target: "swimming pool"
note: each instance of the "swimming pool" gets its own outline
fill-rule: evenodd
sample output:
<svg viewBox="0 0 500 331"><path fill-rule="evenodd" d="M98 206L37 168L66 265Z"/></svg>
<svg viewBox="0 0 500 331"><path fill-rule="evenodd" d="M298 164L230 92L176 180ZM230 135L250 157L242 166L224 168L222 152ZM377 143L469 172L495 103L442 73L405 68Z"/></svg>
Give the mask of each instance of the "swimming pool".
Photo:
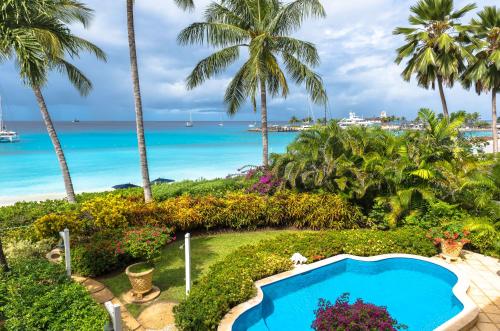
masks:
<svg viewBox="0 0 500 331"><path fill-rule="evenodd" d="M458 276L457 272L443 264L426 258L401 254L393 254L383 256L364 258L345 255L339 256L301 267L291 271L257 282L259 296L237 307L229 314L221 324L220 330L245 331L310 330L314 317L314 312L321 297L333 303L339 296L346 292L350 293L351 302L361 297L364 301L387 307L391 315L400 323L407 325L409 330L459 330L464 326L471 323L477 316L477 308L465 294L468 287L468 281Z"/></svg>

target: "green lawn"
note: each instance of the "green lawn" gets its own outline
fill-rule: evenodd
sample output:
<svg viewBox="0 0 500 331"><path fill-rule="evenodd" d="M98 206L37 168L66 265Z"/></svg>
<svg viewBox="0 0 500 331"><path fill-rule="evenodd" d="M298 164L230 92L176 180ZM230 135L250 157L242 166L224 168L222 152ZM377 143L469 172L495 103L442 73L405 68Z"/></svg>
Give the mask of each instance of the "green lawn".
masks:
<svg viewBox="0 0 500 331"><path fill-rule="evenodd" d="M191 242L192 279L195 280L213 264L218 259L226 255L235 249L243 245L256 243L263 239L272 238L280 234L293 232L290 230L264 230L266 231L244 232L232 232L213 235L200 236L192 237ZM153 283L161 289L160 299L165 300L178 302L185 297L184 251L182 248L184 244L184 238L178 238L178 240L165 248L159 260L155 267ZM123 272L99 279L118 297L119 297L130 289L130 285L127 277ZM134 316L138 315L144 306L132 304L126 307Z"/></svg>

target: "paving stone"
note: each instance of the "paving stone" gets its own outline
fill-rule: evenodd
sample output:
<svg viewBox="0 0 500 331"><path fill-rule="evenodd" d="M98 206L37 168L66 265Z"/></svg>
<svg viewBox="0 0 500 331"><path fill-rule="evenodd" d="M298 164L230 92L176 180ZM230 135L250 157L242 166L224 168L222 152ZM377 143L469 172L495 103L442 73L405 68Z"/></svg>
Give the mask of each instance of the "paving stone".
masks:
<svg viewBox="0 0 500 331"><path fill-rule="evenodd" d="M159 301L152 304L145 309L140 314L137 319L139 323L147 329L163 330L166 327L170 325L175 323L175 320L173 312L173 307L177 304L170 302L163 301Z"/></svg>
<svg viewBox="0 0 500 331"><path fill-rule="evenodd" d="M130 330L134 330L134 331L140 328L141 326L133 316L127 311L126 312L122 312L122 320L126 327L130 329Z"/></svg>
<svg viewBox="0 0 500 331"><path fill-rule="evenodd" d="M80 276L76 275L72 275L71 277L73 281L80 284L86 281L87 279L87 277Z"/></svg>
<svg viewBox="0 0 500 331"><path fill-rule="evenodd" d="M89 278L82 283L87 289L90 293L94 293L102 290L106 287L103 284L95 280Z"/></svg>
<svg viewBox="0 0 500 331"><path fill-rule="evenodd" d="M99 291L92 293L91 294L95 301L102 304L108 301L111 301L114 297L113 293L109 290L106 288L104 288Z"/></svg>
<svg viewBox="0 0 500 331"><path fill-rule="evenodd" d="M476 327L480 330L478 331L498 331L497 327L492 323L477 323Z"/></svg>

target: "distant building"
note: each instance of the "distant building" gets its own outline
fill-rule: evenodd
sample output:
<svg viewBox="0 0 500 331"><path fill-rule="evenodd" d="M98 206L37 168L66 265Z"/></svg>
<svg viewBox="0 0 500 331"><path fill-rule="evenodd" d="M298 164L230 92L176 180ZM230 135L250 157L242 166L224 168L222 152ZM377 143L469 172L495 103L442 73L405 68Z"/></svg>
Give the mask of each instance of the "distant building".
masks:
<svg viewBox="0 0 500 331"><path fill-rule="evenodd" d="M387 114L386 111L381 111L380 116L380 118L387 118Z"/></svg>

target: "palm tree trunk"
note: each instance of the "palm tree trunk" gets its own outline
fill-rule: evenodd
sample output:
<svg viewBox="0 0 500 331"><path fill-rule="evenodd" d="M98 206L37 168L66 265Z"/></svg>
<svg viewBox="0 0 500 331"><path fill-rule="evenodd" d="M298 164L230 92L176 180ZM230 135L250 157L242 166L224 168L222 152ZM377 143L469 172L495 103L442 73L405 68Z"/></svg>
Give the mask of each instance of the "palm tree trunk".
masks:
<svg viewBox="0 0 500 331"><path fill-rule="evenodd" d="M127 0L127 17L128 39L130 56L131 74L133 85L134 99L136 119L136 127L140 160L140 164L143 183L144 196L145 202L150 202L153 200L149 175L145 137L144 132L143 113L138 70L134 28L133 5L134 0Z"/></svg>
<svg viewBox="0 0 500 331"><path fill-rule="evenodd" d="M4 253L3 248L1 237L0 238L0 267L4 272L8 272L9 271L9 267Z"/></svg>
<svg viewBox="0 0 500 331"><path fill-rule="evenodd" d="M439 92L442 104L443 112L444 116L448 119L449 118L449 114L446 100L443 88L442 76L438 76L438 84Z"/></svg>
<svg viewBox="0 0 500 331"><path fill-rule="evenodd" d="M39 87L33 87L33 90L44 121L46 127L50 138L55 150L59 163L62 172L67 198L68 202L75 203L76 199L74 190L69 170L64 153L62 148L56 131L54 127L49 113L43 96L41 91Z"/></svg>
<svg viewBox="0 0 500 331"><path fill-rule="evenodd" d="M498 135L497 122L496 101L496 96L497 92L495 88L492 91L492 125L493 145L493 152L495 155L498 151Z"/></svg>
<svg viewBox="0 0 500 331"><path fill-rule="evenodd" d="M266 84L264 80L265 79L261 79L261 116L261 129L262 133L263 155L263 166L267 168L269 164L268 151L268 135L267 112L267 107Z"/></svg>

